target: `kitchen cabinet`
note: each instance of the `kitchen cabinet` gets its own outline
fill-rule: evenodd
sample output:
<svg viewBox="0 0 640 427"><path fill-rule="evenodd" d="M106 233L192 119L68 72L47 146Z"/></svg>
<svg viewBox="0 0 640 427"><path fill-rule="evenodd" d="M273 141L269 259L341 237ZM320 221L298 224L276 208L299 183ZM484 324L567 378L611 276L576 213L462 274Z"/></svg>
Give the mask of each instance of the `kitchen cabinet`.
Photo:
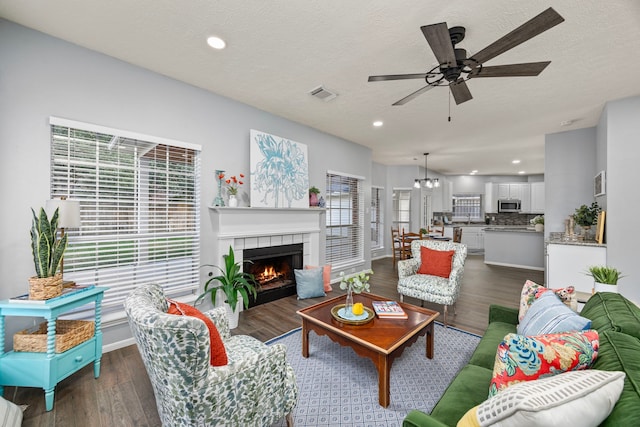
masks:
<svg viewBox="0 0 640 427"><path fill-rule="evenodd" d="M558 288L569 286L574 286L577 292L583 292L591 294L593 286L593 278L585 274L589 266L598 265L606 265L606 246L595 244L585 244L547 243L546 260L547 264L546 273L546 287Z"/></svg>
<svg viewBox="0 0 640 427"><path fill-rule="evenodd" d="M531 210L530 186L530 184L526 183L528 184L521 185L521 199L520 197L521 203L521 213L529 213Z"/></svg>
<svg viewBox="0 0 640 427"><path fill-rule="evenodd" d="M544 182L534 182L530 184L530 208L528 212L538 214L543 214L545 210L545 187Z"/></svg>
<svg viewBox="0 0 640 427"><path fill-rule="evenodd" d="M523 195L528 187L529 183L498 183L498 199L516 199L521 200L523 199Z"/></svg>
<svg viewBox="0 0 640 427"><path fill-rule="evenodd" d="M466 244L469 251L470 250L480 250L484 249L484 231L482 227L462 227L462 236L461 243Z"/></svg>
<svg viewBox="0 0 640 427"><path fill-rule="evenodd" d="M453 197L453 182L447 179L443 179L442 190L442 212L452 212L453 210L452 195Z"/></svg>
<svg viewBox="0 0 640 427"><path fill-rule="evenodd" d="M485 213L497 213L498 211L497 207L498 207L497 203L498 197L498 184L487 182L485 185L484 209Z"/></svg>

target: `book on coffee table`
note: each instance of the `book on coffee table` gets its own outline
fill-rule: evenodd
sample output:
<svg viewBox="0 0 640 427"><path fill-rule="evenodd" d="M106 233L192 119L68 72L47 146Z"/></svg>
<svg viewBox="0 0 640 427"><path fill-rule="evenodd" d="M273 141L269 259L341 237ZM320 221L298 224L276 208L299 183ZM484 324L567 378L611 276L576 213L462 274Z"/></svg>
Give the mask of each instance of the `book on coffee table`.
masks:
<svg viewBox="0 0 640 427"><path fill-rule="evenodd" d="M375 312L380 318L407 319L408 315L396 301L372 301L372 305Z"/></svg>

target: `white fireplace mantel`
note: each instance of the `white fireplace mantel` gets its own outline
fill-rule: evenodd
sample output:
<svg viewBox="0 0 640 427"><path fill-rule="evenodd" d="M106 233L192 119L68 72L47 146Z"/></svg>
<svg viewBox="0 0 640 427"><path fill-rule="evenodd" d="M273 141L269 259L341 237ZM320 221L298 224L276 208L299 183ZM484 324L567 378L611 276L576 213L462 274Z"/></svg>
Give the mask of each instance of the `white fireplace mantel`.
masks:
<svg viewBox="0 0 640 427"><path fill-rule="evenodd" d="M303 262L307 265L320 265L320 234L326 210L321 208L300 208L220 207L210 206L213 231L216 240L215 257L222 265L224 255L228 253L229 246L233 247L236 261L242 264L243 258L242 253L243 249L249 249L298 243L303 243L304 249Z"/></svg>

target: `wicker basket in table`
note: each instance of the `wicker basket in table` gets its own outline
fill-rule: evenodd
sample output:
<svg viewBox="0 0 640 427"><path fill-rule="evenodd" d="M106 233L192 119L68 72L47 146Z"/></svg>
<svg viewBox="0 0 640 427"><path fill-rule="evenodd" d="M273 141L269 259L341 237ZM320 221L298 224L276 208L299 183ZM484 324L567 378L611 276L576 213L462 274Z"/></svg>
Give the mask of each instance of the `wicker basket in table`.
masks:
<svg viewBox="0 0 640 427"><path fill-rule="evenodd" d="M47 300L58 296L62 294L63 286L63 279L61 274L55 274L57 275L45 278L31 277L29 279L30 286L29 287L29 299L36 300Z"/></svg>
<svg viewBox="0 0 640 427"><path fill-rule="evenodd" d="M62 353L71 348L93 337L95 325L93 321L69 320L56 320L55 353ZM23 330L16 333L13 338L14 351L19 352L47 352L47 322L42 322L35 331Z"/></svg>

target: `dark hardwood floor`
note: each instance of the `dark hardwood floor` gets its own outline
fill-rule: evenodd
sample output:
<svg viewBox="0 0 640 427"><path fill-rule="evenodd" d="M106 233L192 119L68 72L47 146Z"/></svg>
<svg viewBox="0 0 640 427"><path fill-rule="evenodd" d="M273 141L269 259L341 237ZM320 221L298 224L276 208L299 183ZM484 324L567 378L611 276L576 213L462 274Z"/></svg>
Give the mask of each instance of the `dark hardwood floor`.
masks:
<svg viewBox="0 0 640 427"><path fill-rule="evenodd" d="M102 358L100 378L94 380L92 363L56 386L54 410L46 413L44 405L44 393L42 389L21 387L6 387L4 397L19 404L29 405L24 414L23 426L56 426L60 427L85 426L159 426L160 422L156 408L152 388L136 346L130 346L104 354ZM461 295L457 304L457 314L448 318L450 325L481 335L487 326L488 306L493 303L517 308L522 285L527 278L543 284L543 272L484 265L483 256L471 255L466 260ZM334 290L325 297L303 300L298 300L293 296L255 307L241 313L239 327L232 333L251 335L263 341L273 338L300 326L300 318L295 314L297 310L344 293L335 283ZM397 273L390 258L373 261L374 274L371 281L371 292L393 299L397 299ZM442 306L425 303L426 307L442 312ZM405 302L420 304L417 300L405 297Z"/></svg>

